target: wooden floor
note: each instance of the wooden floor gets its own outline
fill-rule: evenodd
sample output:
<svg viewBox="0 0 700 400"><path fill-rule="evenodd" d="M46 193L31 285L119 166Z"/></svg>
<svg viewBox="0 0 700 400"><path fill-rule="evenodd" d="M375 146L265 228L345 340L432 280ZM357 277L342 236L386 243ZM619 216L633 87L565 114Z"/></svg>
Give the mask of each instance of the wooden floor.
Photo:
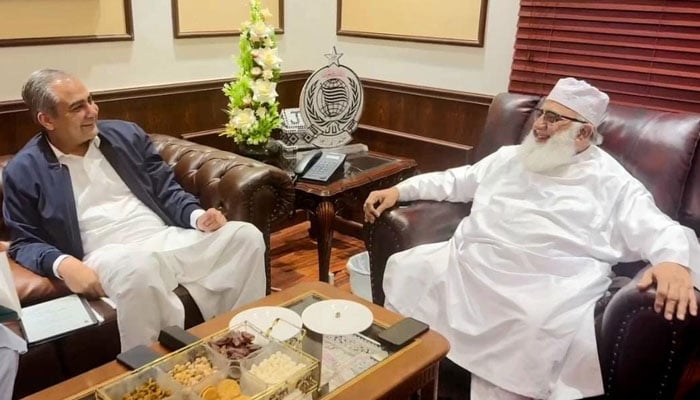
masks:
<svg viewBox="0 0 700 400"><path fill-rule="evenodd" d="M272 286L281 289L290 287L300 282L318 280L318 260L316 242L308 237L309 222L305 222L276 232L271 235L271 254ZM335 232L334 237L330 263L330 271L334 273L336 286L350 292L349 277L345 267L349 257L365 250L364 244L361 240Z"/></svg>

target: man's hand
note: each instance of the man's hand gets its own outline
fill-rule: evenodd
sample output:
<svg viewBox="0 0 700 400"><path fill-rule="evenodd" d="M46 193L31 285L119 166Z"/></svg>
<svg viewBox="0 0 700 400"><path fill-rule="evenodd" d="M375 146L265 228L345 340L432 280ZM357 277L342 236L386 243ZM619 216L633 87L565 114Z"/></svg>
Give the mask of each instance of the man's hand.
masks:
<svg viewBox="0 0 700 400"><path fill-rule="evenodd" d="M67 257L58 265L57 270L60 276L71 291L78 294L82 294L88 297L97 298L106 296L98 277L95 271L74 257Z"/></svg>
<svg viewBox="0 0 700 400"><path fill-rule="evenodd" d="M697 315L698 306L691 275L689 269L678 264L669 262L664 262L653 266L645 272L637 286L642 291L649 289L656 282L656 296L654 306L655 312L660 313L663 309L666 320L672 320L675 311L676 317L680 320L684 320L688 310L693 317Z"/></svg>
<svg viewBox="0 0 700 400"><path fill-rule="evenodd" d="M196 220L196 224L198 229L205 232L212 232L217 230L223 226L227 221L225 216L218 210L214 208L210 208Z"/></svg>
<svg viewBox="0 0 700 400"><path fill-rule="evenodd" d="M387 189L371 192L365 202L363 207L365 222L373 223L381 214L385 210L395 205L399 197L399 191L395 186Z"/></svg>

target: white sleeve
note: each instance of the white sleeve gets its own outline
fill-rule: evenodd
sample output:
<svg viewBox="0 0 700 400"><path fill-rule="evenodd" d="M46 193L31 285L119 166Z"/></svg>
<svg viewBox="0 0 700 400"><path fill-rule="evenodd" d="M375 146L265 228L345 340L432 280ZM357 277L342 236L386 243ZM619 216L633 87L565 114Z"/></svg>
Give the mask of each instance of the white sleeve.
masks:
<svg viewBox="0 0 700 400"><path fill-rule="evenodd" d="M195 209L190 215L190 224L194 229L198 229L197 224L197 219L206 212L202 209Z"/></svg>
<svg viewBox="0 0 700 400"><path fill-rule="evenodd" d="M489 167L499 156L500 150L486 157L473 165L467 165L446 170L446 171L426 173L412 177L396 185L399 192L399 200L403 201L422 200L427 200L457 202L468 202L472 200L479 184Z"/></svg>
<svg viewBox="0 0 700 400"><path fill-rule="evenodd" d="M659 210L654 201L652 196L641 183L634 181L629 184L621 191L614 214L615 230L625 252L623 257L626 261L638 259L643 259L648 261L653 265L663 262L673 262L692 269L693 278L696 285L700 282L698 272L700 272L700 245L694 232L690 229L681 225Z"/></svg>
<svg viewBox="0 0 700 400"><path fill-rule="evenodd" d="M69 257L70 256L66 254L62 254L55 259L53 264L52 267L53 272L56 277L62 280L64 280L63 279L58 272L58 268L61 262L65 259Z"/></svg>

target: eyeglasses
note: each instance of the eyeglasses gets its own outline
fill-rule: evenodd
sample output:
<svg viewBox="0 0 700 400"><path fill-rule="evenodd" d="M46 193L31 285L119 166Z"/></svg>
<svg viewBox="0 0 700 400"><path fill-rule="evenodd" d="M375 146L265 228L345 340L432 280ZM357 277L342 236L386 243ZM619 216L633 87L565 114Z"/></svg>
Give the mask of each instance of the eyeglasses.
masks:
<svg viewBox="0 0 700 400"><path fill-rule="evenodd" d="M554 124L559 122L565 120L587 124L588 122L574 118L561 115L552 111L546 110L539 108L535 108L535 112L536 118L541 118L539 117L544 116L544 121L548 124Z"/></svg>

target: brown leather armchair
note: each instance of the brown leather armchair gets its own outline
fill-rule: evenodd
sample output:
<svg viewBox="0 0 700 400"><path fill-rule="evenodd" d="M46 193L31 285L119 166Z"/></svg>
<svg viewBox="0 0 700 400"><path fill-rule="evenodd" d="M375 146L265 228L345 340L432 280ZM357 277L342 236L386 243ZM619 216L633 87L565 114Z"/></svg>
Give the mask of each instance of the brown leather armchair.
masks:
<svg viewBox="0 0 700 400"><path fill-rule="evenodd" d="M176 179L184 189L198 197L203 208L214 207L220 209L229 220L240 220L252 223L262 232L266 243L265 262L268 294L270 290L270 262L269 258L270 226L278 220L287 216L294 206L294 189L290 177L282 170L248 158L166 135L152 134L151 138L164 160L173 168ZM105 318L102 323L44 343L29 346L29 351L20 357L20 366L15 386L15 399L24 396L112 360L120 350L115 310L99 300L89 302ZM18 295L23 307L69 294L69 290L61 281L42 277L10 260L10 265ZM201 313L185 288L181 286L174 290L186 307L185 327L190 327L203 322ZM0 240L8 240L9 234L2 218L2 185L0 180ZM0 177L3 169L12 156L0 156ZM17 323L9 323L10 328L20 333Z"/></svg>
<svg viewBox="0 0 700 400"><path fill-rule="evenodd" d="M653 311L654 291L640 293L635 286L645 262L616 265L613 269L617 276L609 289L596 305L596 333L607 398L624 399L673 399L677 394L680 380L685 371L690 371L700 342L700 318L689 317L684 321L667 321ZM605 138L602 146L620 162L651 191L659 208L673 218L700 233L700 163L697 152L697 144L700 137L700 115L663 112L611 105L599 130ZM372 293L374 302L381 305L384 301L382 282L387 259L392 254L421 244L449 240L461 220L469 214L470 205L421 201L402 205L386 212L373 224L365 226L366 246L370 253ZM497 150L500 146L518 143L530 129L534 120L533 109L541 103L541 97L502 93L495 98L490 108L480 145L476 148L475 161ZM698 377L688 376L685 381L683 393L694 378Z"/></svg>

